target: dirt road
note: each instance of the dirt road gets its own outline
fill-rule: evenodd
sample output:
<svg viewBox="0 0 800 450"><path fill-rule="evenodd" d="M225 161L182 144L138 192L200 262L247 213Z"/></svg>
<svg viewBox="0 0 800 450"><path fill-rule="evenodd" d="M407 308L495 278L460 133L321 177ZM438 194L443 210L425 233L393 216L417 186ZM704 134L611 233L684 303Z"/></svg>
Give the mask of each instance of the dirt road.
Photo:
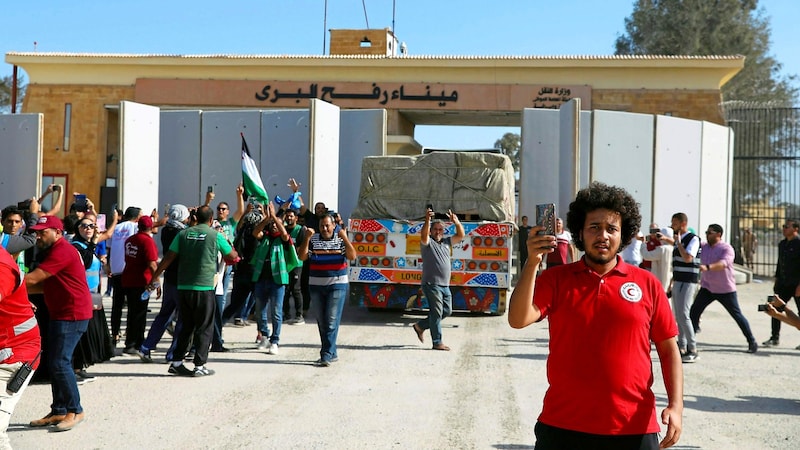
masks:
<svg viewBox="0 0 800 450"><path fill-rule="evenodd" d="M283 326L280 355L273 356L254 349L255 327L225 328L226 342L235 352L211 354L209 366L218 372L213 376L194 380L167 375L167 364L142 364L136 357L122 356L89 369L98 379L79 388L88 421L71 431L59 434L25 427L29 421L47 414L50 401L49 385L30 385L10 421L9 436L16 449L71 448L136 449L187 448L486 449L533 449L533 429L546 387L547 323L538 324L523 330L511 330L504 317L458 316L445 320L444 341L454 349L450 353L430 350L429 333L425 345L419 345L410 323L418 317L399 313L378 313L347 307L339 337L341 359L328 368L314 368L319 342L315 323ZM684 366L686 391L683 435L676 449L800 449L800 394L796 389L800 355L800 331L784 326L781 346L746 355L746 342L732 320L718 303L704 313L699 341L700 361ZM770 282L740 286L740 303L760 343L769 336L769 318L755 308L769 292ZM666 398L660 374L656 373L655 389L660 409ZM155 357L163 358L164 344Z"/></svg>

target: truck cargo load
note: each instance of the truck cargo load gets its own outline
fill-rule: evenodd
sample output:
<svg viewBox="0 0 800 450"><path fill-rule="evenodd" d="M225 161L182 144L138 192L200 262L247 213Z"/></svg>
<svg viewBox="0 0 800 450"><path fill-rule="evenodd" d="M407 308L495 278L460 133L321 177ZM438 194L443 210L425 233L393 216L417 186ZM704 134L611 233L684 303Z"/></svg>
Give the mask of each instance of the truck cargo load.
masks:
<svg viewBox="0 0 800 450"><path fill-rule="evenodd" d="M438 216L444 216L448 209L458 214L465 231L465 239L453 246L450 288L453 295L453 310L504 314L506 306L506 299L511 280L512 239L514 228L514 171L510 160L506 155L472 152L435 152L426 155L414 156L366 157L362 165L361 186L358 203L349 223L349 235L358 255L349 272L351 302L370 308L409 309L424 309L428 306L421 289L422 263L420 249L420 234L427 205L432 205ZM453 224L446 221L445 237L455 233Z"/></svg>

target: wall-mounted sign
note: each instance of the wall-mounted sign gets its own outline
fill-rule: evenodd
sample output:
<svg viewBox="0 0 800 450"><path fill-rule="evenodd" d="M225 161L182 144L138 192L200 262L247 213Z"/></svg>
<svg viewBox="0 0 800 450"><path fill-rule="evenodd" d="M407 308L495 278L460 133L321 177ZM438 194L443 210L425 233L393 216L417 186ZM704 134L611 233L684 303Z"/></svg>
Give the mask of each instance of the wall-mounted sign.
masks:
<svg viewBox="0 0 800 450"><path fill-rule="evenodd" d="M272 107L291 107L306 106L309 99L317 98L344 108L375 108L429 110L517 111L523 108L557 108L562 104L574 98L581 98L582 109L591 109L591 90L590 86L560 85L477 84L432 83L284 81L219 80L156 79L137 79L135 91L135 101L154 105Z"/></svg>

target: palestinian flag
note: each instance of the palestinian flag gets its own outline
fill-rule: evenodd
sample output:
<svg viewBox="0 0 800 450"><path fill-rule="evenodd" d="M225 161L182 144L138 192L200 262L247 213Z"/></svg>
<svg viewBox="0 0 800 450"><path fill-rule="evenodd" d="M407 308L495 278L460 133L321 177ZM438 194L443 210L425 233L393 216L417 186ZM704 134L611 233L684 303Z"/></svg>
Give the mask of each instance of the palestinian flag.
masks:
<svg viewBox="0 0 800 450"><path fill-rule="evenodd" d="M245 139L242 132L240 133L242 141L241 147L242 173L244 193L247 198L253 198L263 204L268 202L269 197L263 183L257 167L251 156Z"/></svg>

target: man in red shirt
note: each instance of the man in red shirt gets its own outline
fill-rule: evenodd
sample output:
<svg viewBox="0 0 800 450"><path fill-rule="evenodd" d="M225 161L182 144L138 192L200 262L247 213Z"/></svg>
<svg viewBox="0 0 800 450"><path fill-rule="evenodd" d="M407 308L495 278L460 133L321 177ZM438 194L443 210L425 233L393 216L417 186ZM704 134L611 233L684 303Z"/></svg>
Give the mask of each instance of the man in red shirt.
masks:
<svg viewBox="0 0 800 450"><path fill-rule="evenodd" d="M158 251L151 232L153 225L151 216L143 216L138 219L138 232L127 239L124 245L125 259L125 265L121 277L121 282L128 308L127 326L124 353L136 355L144 340L149 299L141 299L146 287L150 283L157 266Z"/></svg>
<svg viewBox="0 0 800 450"><path fill-rule="evenodd" d="M43 292L50 319L48 324L47 361L49 367L53 400L50 413L41 419L31 421L29 426L36 427L56 425L54 431L67 431L85 420L85 414L80 403L80 396L74 372L71 363L74 351L92 316L92 301L86 277L84 265L79 254L63 236L63 223L55 216L44 215L39 218L37 224L30 228L36 232L37 246L42 253L41 261L37 267L25 276L25 283L29 293Z"/></svg>
<svg viewBox="0 0 800 450"><path fill-rule="evenodd" d="M555 236L537 235L542 226L532 228L528 241L529 260L511 297L508 320L513 328L522 328L544 318L548 318L550 339L547 372L549 385L535 430L537 449L572 448L656 449L670 447L678 441L682 429L683 383L681 360L676 341L677 327L664 291L659 281L649 272L625 263L619 255L621 243L630 241L638 232L641 217L636 201L623 189L599 183L593 183L578 193L568 212L567 225L578 248L586 253L580 261L546 270L537 279L536 275L543 256L552 250L556 240ZM658 439L659 427L652 388L651 341L656 344L667 394L667 405L661 414L661 422L668 427L660 445Z"/></svg>
<svg viewBox="0 0 800 450"><path fill-rule="evenodd" d="M38 367L41 344L39 329L27 295L27 290L23 281L23 275L17 263L6 250L0 248L0 329L9 331L0 334L0 386L7 386L25 362L30 364L34 369ZM6 431L13 411L33 375L33 370L22 380L22 384L15 393L5 389L0 389L0 448L11 448Z"/></svg>

